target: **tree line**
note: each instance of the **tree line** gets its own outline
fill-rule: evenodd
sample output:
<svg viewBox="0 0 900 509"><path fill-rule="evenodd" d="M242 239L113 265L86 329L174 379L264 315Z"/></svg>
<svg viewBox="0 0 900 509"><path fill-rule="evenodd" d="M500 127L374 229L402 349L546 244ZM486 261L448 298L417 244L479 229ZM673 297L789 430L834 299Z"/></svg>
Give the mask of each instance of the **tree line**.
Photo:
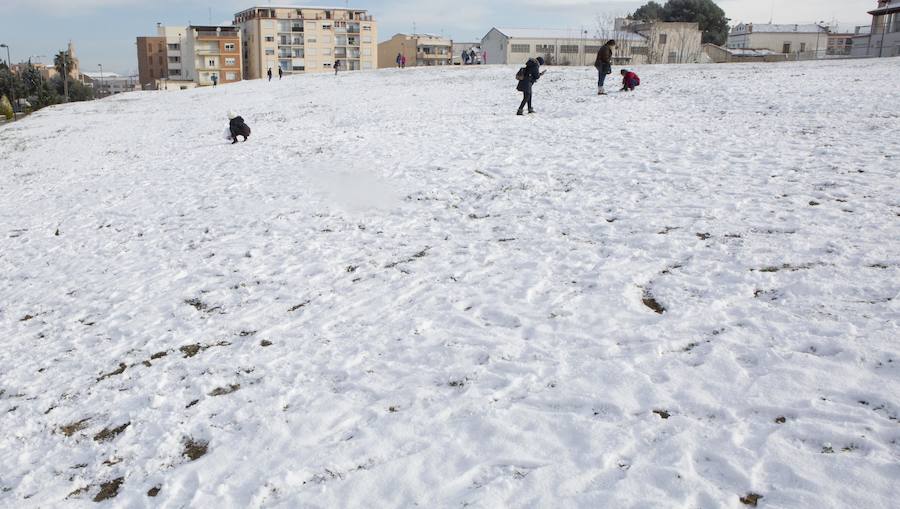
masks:
<svg viewBox="0 0 900 509"><path fill-rule="evenodd" d="M5 103L11 103L13 97L18 101L25 98L31 106L20 108L26 112L33 112L48 106L64 102L83 101L94 99L94 92L92 88L85 85L78 80L72 78L67 74L74 66L74 62L68 52L60 51L54 58L54 67L58 74L49 80L45 80L39 69L34 66L30 61L19 67L19 73L13 73L8 63L0 63L0 100L5 106L0 106L0 110L6 110ZM0 111L0 116L13 117L11 111ZM6 97L6 101L1 100Z"/></svg>

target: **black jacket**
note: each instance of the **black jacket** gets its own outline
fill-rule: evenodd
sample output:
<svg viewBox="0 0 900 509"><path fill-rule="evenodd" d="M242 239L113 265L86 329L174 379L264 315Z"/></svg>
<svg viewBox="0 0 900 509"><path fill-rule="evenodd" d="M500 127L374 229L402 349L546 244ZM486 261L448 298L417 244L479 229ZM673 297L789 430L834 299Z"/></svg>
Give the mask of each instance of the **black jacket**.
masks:
<svg viewBox="0 0 900 509"><path fill-rule="evenodd" d="M595 62L595 66L597 69L601 69L605 66L611 65L611 60L613 52L611 47L607 44L604 44L598 52Z"/></svg>
<svg viewBox="0 0 900 509"><path fill-rule="evenodd" d="M540 71L540 67L538 63L535 59L529 59L525 66L525 74L523 80L520 81L517 87L517 90L522 91L529 88L540 79L541 75Z"/></svg>
<svg viewBox="0 0 900 509"><path fill-rule="evenodd" d="M249 136L250 132L249 126L245 123L243 117L238 116L230 120L230 130L233 137L240 135L245 136Z"/></svg>

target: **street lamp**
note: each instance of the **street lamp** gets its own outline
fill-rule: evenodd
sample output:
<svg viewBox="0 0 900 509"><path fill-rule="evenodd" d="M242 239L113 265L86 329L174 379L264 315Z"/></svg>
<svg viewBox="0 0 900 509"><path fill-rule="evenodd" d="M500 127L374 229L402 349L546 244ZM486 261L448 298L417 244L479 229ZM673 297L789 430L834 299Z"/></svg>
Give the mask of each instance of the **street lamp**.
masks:
<svg viewBox="0 0 900 509"><path fill-rule="evenodd" d="M12 94L14 121L17 119L16 112L15 84L15 82L13 82L9 92ZM12 66L10 54L10 47L6 44L0 44L0 48L6 48L7 52L7 64L11 74L12 72Z"/></svg>
<svg viewBox="0 0 900 509"><path fill-rule="evenodd" d="M98 65L100 72L100 90L101 94L99 95L102 95L103 85L104 85L103 80L103 71L102 64L98 64Z"/></svg>
<svg viewBox="0 0 900 509"><path fill-rule="evenodd" d="M816 22L817 28L817 41L815 51L815 59L819 59L819 52L820 36L823 29L822 25L826 22L824 21L818 21L820 22Z"/></svg>

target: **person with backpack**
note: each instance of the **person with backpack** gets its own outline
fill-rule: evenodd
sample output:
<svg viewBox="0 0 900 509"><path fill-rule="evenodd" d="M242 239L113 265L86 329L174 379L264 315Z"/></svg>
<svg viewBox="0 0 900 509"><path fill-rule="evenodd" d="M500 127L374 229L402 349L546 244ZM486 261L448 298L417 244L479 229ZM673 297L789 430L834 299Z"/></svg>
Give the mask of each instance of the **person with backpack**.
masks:
<svg viewBox="0 0 900 509"><path fill-rule="evenodd" d="M469 54L467 50L463 50L461 55L461 59L462 65L468 65L469 63Z"/></svg>
<svg viewBox="0 0 900 509"><path fill-rule="evenodd" d="M527 104L529 114L535 114L532 104L532 92L533 84L538 81L545 72L540 72L540 66L544 64L544 59L540 56L536 58L530 58L524 67L519 70L516 76L518 83L517 90L523 93L523 98L516 115L520 116L524 114L524 108Z"/></svg>
<svg viewBox="0 0 900 509"><path fill-rule="evenodd" d="M230 139L232 139L232 144L236 144L238 141L238 136L243 136L245 143L251 133L249 126L245 123L243 117L238 116L234 111L228 112Z"/></svg>
<svg viewBox="0 0 900 509"><path fill-rule="evenodd" d="M621 69L621 74L623 77L623 84L622 91L634 91L636 87L640 85L640 79L637 74L632 71L629 71L625 69Z"/></svg>
<svg viewBox="0 0 900 509"><path fill-rule="evenodd" d="M613 51L616 45L615 40L610 40L599 49L595 62L595 67L598 71L599 75L598 84L598 95L606 95L605 84L606 76L612 73L612 64L611 66Z"/></svg>
<svg viewBox="0 0 900 509"><path fill-rule="evenodd" d="M478 64L477 59L477 55L474 48L473 47L470 51L469 59L472 65Z"/></svg>

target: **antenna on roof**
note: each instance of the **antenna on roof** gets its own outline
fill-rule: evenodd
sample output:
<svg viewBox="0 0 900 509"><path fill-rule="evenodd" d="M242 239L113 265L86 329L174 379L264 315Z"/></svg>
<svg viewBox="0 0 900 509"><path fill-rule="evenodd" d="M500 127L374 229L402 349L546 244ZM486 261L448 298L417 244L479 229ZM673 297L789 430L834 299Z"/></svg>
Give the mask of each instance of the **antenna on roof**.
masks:
<svg viewBox="0 0 900 509"><path fill-rule="evenodd" d="M775 2L775 0L772 0L771 6L770 19L770 20L769 24L773 24L774 20Z"/></svg>
<svg viewBox="0 0 900 509"><path fill-rule="evenodd" d="M210 8L208 9L209 15L209 25L212 26L212 9Z"/></svg>

